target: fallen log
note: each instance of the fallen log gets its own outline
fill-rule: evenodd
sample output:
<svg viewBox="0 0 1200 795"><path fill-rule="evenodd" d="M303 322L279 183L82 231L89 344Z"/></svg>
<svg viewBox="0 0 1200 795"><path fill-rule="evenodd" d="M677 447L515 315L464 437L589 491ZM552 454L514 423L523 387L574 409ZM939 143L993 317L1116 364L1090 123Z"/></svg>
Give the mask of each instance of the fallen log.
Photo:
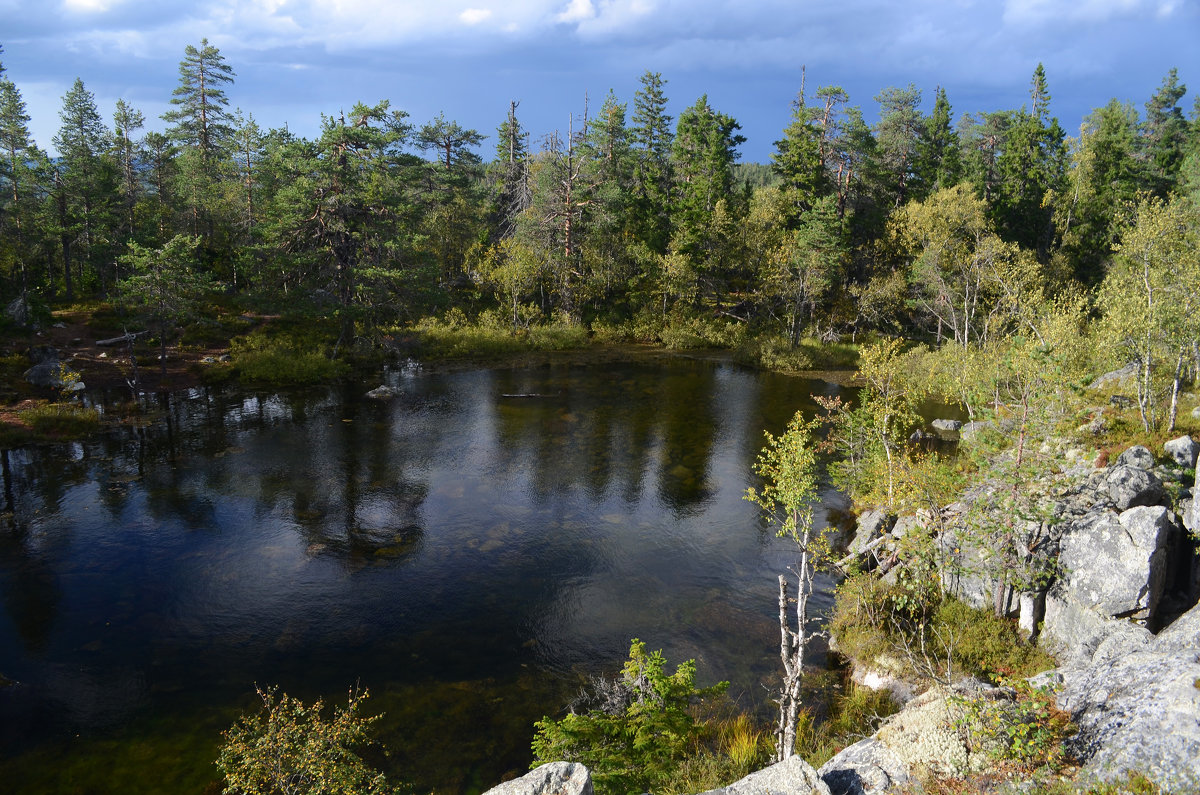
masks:
<svg viewBox="0 0 1200 795"><path fill-rule="evenodd" d="M111 347L130 342L143 335L150 333L149 329L137 332L130 332L120 336L103 340L96 341L95 345L99 347Z"/></svg>

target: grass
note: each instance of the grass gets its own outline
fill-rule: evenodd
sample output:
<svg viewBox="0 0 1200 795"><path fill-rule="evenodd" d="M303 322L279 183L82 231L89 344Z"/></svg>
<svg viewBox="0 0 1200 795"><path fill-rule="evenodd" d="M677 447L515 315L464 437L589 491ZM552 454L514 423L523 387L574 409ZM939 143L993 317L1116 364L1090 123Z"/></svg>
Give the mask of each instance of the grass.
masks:
<svg viewBox="0 0 1200 795"><path fill-rule="evenodd" d="M560 320L553 322L516 329L485 318L479 323L469 321L460 313L450 312L446 319L428 318L417 323L411 330L416 336L418 351L422 358L434 359L494 358L535 351L558 351L584 348L590 344L587 331L583 326Z"/></svg>
<svg viewBox="0 0 1200 795"><path fill-rule="evenodd" d="M1014 622L948 597L936 597L923 604L913 605L908 594L901 588L888 584L869 574L860 574L849 578L839 586L830 625L841 650L849 657L869 663L882 658L900 669L894 673L920 679L952 680L966 675L993 681L1001 677L1027 677L1055 667L1056 663L1048 654L1022 639Z"/></svg>
<svg viewBox="0 0 1200 795"><path fill-rule="evenodd" d="M84 437L98 429L100 425L100 416L96 410L69 403L46 403L20 412L19 417L39 436L52 439L72 439Z"/></svg>
<svg viewBox="0 0 1200 795"><path fill-rule="evenodd" d="M844 343L828 343L812 338L802 338L794 348L784 336L763 334L746 338L736 351L737 358L744 363L765 369L787 372L798 372L812 370L856 370L858 365L858 345Z"/></svg>

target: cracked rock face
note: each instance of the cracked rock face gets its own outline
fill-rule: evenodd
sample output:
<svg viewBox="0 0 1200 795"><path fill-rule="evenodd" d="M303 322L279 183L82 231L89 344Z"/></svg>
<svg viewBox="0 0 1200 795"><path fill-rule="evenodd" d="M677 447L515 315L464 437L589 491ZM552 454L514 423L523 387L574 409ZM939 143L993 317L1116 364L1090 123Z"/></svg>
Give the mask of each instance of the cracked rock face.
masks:
<svg viewBox="0 0 1200 795"><path fill-rule="evenodd" d="M1154 474L1142 468L1124 464L1113 467L1106 476L1105 485L1109 496L1119 511L1137 506L1154 505L1163 497L1163 486L1161 480Z"/></svg>
<svg viewBox="0 0 1200 795"><path fill-rule="evenodd" d="M1099 650L1090 664L1060 670L1063 686L1058 698L1060 707L1071 712L1079 731L1070 741L1071 750L1085 765L1085 774L1097 780L1117 779L1126 771L1140 771L1169 792L1200 792L1200 692L1195 683L1200 680L1200 606L1196 606L1156 637L1115 636Z"/></svg>
<svg viewBox="0 0 1200 795"><path fill-rule="evenodd" d="M1147 618L1154 614L1165 585L1168 564L1167 557L1174 530L1167 509L1161 506L1133 507L1119 514L1106 511L1094 513L1076 523L1062 536L1059 562L1067 594L1076 601L1094 608L1107 616Z"/></svg>

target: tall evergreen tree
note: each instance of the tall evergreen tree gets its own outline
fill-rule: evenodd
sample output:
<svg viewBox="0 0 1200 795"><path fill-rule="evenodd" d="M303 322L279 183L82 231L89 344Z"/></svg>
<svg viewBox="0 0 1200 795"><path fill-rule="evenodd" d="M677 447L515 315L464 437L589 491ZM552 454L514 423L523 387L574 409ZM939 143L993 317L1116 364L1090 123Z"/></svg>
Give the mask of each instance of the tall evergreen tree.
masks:
<svg viewBox="0 0 1200 795"><path fill-rule="evenodd" d="M62 125L52 141L61 156L57 164L61 194L59 219L66 292L69 299L74 297L71 269L73 262L78 264L80 279L84 278L86 269L99 279L102 292L109 276L107 264L112 258L112 235L116 219L112 202L116 186L116 171L106 157L109 146L109 133L96 106L93 96L78 77L64 98L60 117Z"/></svg>
<svg viewBox="0 0 1200 795"><path fill-rule="evenodd" d="M135 135L144 127L145 119L142 112L130 106L122 99L117 99L113 120L112 148L119 170L119 188L121 196L122 214L121 234L126 242L135 238L137 226L136 209L142 190L140 171L143 154L142 140Z"/></svg>
<svg viewBox="0 0 1200 795"><path fill-rule="evenodd" d="M1178 82L1177 69L1171 68L1159 88L1145 106L1146 114L1141 126L1141 132L1143 141L1142 154L1146 167L1148 188L1157 195L1164 198L1175 185L1176 179L1187 152L1187 143L1189 128L1178 103L1186 93L1186 86Z"/></svg>
<svg viewBox="0 0 1200 795"><path fill-rule="evenodd" d="M30 259L30 244L37 235L34 224L41 184L38 165L47 163L46 157L35 145L30 136L28 125L30 119L20 92L12 80L0 74L0 192L0 264L5 275L15 276L17 291L24 295L31 287Z"/></svg>
<svg viewBox="0 0 1200 795"><path fill-rule="evenodd" d="M666 111L668 101L664 90L665 82L660 73L647 71L640 78L641 88L635 95L631 131L635 154L634 188L635 194L635 226L639 238L652 252L660 254L666 251L671 236L670 211L673 182L671 154L674 135L671 128L672 118Z"/></svg>
<svg viewBox="0 0 1200 795"><path fill-rule="evenodd" d="M192 234L213 238L215 231L214 214L220 202L221 172L232 136L232 128L224 86L232 83L235 75L232 67L225 63L218 49L203 38L199 48L188 44L179 67L179 84L173 93L171 104L175 107L161 117L171 125L166 133L181 150L178 173L180 180L179 196L187 205Z"/></svg>
<svg viewBox="0 0 1200 795"><path fill-rule="evenodd" d="M925 119L921 140L918 165L916 170L926 188L931 192L954 186L962 179L963 171L959 136L953 124L951 106L944 88L938 87L935 94L935 103L931 115Z"/></svg>
<svg viewBox="0 0 1200 795"><path fill-rule="evenodd" d="M912 198L921 199L923 194L919 176L915 171L918 161L920 141L924 123L920 112L921 92L912 83L904 89L889 87L874 98L880 105L879 121L875 126L875 134L882 171L886 181L885 190L892 195L894 207L899 207Z"/></svg>
<svg viewBox="0 0 1200 795"><path fill-rule="evenodd" d="M741 208L737 207L738 197L733 190L733 166L739 156L737 149L746 139L736 132L741 127L733 118L712 108L705 95L680 115L672 150L672 162L677 181L677 194L672 221L673 232L671 247L673 253L687 258L700 281L719 304L731 276L731 269L740 265L731 254L731 229Z"/></svg>
<svg viewBox="0 0 1200 795"><path fill-rule="evenodd" d="M1043 66L1039 62L1031 80L1031 112L1023 109L1012 114L1001 145L1001 151L996 164L1000 179L1000 189L991 201L991 216L999 234L1005 239L1046 256L1053 238L1052 210L1045 200L1048 192L1061 190L1065 176L1065 135L1057 120L1049 115L1050 94Z"/></svg>

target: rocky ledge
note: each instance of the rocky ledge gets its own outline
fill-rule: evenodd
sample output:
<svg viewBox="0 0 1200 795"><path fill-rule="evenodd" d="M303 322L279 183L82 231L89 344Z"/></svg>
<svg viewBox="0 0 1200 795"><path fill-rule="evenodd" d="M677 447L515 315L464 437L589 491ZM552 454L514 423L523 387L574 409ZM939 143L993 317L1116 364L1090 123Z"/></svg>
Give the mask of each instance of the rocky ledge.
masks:
<svg viewBox="0 0 1200 795"><path fill-rule="evenodd" d="M1145 446L1127 449L1112 466L1096 467L1076 454L1066 454L1060 475L1044 489L1052 510L1036 553L1052 573L1041 591L1004 594L1004 602L1040 643L1054 651L1062 667L1035 677L1034 684L1052 687L1059 709L1069 713L1077 731L1067 740L1068 751L1081 765L1080 782L1114 781L1136 772L1170 793L1200 792L1200 571L1193 534L1200 531L1200 497L1183 485L1188 469L1194 473L1200 446L1188 436L1166 444L1161 465ZM985 769L991 760L985 741L963 730L964 703L1013 704L1015 692L969 679L914 695L907 692L905 707L883 723L873 736L844 749L817 771L797 756L706 795L878 795L911 791L919 774L960 774ZM946 509L936 523L930 515L890 516L878 510L862 513L848 548L890 571L898 571L896 542L907 533L942 527L938 541L947 557L959 563L945 573L945 585L962 599L976 605L993 604L989 583L966 574L974 550L962 528L972 495ZM593 789L585 767L555 762L489 791L488 795L590 795Z"/></svg>

